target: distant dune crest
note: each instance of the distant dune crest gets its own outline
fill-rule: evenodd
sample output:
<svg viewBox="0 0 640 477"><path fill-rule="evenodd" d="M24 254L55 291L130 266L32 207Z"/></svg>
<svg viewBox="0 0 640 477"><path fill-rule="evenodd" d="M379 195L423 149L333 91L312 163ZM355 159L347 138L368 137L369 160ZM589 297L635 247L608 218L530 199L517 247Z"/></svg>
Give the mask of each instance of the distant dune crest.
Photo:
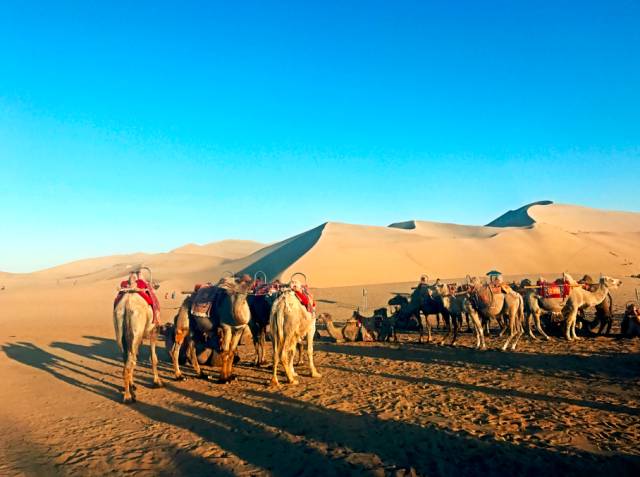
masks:
<svg viewBox="0 0 640 477"><path fill-rule="evenodd" d="M193 283L216 280L225 273L255 273L262 270L270 280L277 277L287 281L294 272L304 272L312 286L323 287L399 282L416 280L424 272L433 278L484 274L487 270L496 268L507 274L556 273L560 271L595 272L624 275L640 268L640 213L611 211L539 201L505 213L484 227L414 220L394 223L387 227L328 222L282 241L269 245L243 240L227 240L204 245L189 244L166 253L125 255L83 260L25 275L44 280L94 282L117 279L141 264L151 266L156 278L172 287L191 287ZM8 281L14 275L5 275Z"/></svg>
<svg viewBox="0 0 640 477"><path fill-rule="evenodd" d="M172 253L195 254L213 256L234 259L246 256L264 247L265 244L249 240L237 240L224 240L202 245L190 243L170 251Z"/></svg>

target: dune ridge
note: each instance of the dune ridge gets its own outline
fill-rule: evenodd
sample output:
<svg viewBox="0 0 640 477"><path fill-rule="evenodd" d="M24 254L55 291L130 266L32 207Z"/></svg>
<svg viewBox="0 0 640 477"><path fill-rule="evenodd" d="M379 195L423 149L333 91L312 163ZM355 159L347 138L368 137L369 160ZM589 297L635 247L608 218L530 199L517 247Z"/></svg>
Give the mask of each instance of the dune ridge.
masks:
<svg viewBox="0 0 640 477"><path fill-rule="evenodd" d="M540 201L508 212L485 226L475 226L413 220L394 223L387 227L327 222L282 241L266 246L257 242L232 240L203 245L189 244L166 253L154 254L139 253L82 260L28 274L0 274L1 281L16 285L36 282L81 283L114 282L127 274L129 270L144 265L151 267L155 278L171 289L191 288L194 283L214 281L227 272L253 274L264 271L269 279L280 278L286 280L295 272L304 272L313 287L329 287L413 281L423 273L433 277L451 277L483 274L490 269L498 269L508 275L533 274L564 271L583 272L600 272L616 275L634 274L640 266L640 213L618 212Z"/></svg>

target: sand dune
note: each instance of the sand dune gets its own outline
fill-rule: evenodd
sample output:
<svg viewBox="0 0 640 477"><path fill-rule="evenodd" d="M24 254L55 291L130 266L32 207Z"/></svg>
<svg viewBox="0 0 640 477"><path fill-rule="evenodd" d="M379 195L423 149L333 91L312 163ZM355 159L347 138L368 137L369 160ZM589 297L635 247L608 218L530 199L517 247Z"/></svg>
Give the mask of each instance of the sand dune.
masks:
<svg viewBox="0 0 640 477"><path fill-rule="evenodd" d="M634 263L640 265L640 214L629 212L613 212L576 206L553 204L547 201L532 204L506 214L492 222L493 226L472 226L420 221L401 222L384 227L329 223L298 236L297 240L313 245L303 254L284 254L282 249L277 257L268 255L262 258L278 264L284 278L297 271L304 271L316 287L382 283L415 280L423 272L432 277L446 277L484 274L487 270L496 268L507 274L526 274L572 272L608 273L614 275L629 275Z"/></svg>
<svg viewBox="0 0 640 477"><path fill-rule="evenodd" d="M506 213L488 224L488 226L501 227L521 227L536 224L546 224L555 226L565 231L578 233L583 232L613 232L617 233L630 232L640 232L640 214L635 212L614 211L597 209L575 205L561 204L556 204L549 201L541 201L529 204L515 210Z"/></svg>
<svg viewBox="0 0 640 477"><path fill-rule="evenodd" d="M2 281L16 285L33 281L96 283L100 281L114 282L139 265L150 266L165 289L191 288L197 282L214 281L224 274L244 272L252 275L263 270L271 280L277 276L287 281L294 272L304 272L313 286L324 287L411 281L426 273L433 278L484 274L487 270L496 268L510 275L570 272L607 273L613 275L628 275L640 268L640 214L631 212L616 212L569 205L554 204L543 200L506 213L486 226L474 226L413 220L392 224L388 227L358 225L329 222L279 242L265 246L256 242L231 240L202 245L189 244L167 253L122 255L81 260L31 274L2 275Z"/></svg>
<svg viewBox="0 0 640 477"><path fill-rule="evenodd" d="M265 244L249 240L223 240L207 244L201 245L191 243L175 249L169 253L206 255L231 259L236 259L244 257L251 254L260 249L266 246Z"/></svg>

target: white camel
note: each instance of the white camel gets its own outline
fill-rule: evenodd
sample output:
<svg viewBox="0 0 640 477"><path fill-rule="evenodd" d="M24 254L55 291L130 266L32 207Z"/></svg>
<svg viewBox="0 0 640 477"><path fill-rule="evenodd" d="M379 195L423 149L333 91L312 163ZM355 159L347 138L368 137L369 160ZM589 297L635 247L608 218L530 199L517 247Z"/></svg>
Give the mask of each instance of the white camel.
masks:
<svg viewBox="0 0 640 477"><path fill-rule="evenodd" d="M135 281L130 277L128 289L121 290L124 294L114 309L113 316L116 341L123 355L123 378L124 382L123 401L127 403L136 401L135 387L133 373L136 365L139 348L144 338L148 338L150 343L151 361L154 385L160 388L163 384L159 376L157 368L158 359L156 353L156 345L159 329L153 320L153 311L151 306L138 294Z"/></svg>
<svg viewBox="0 0 640 477"><path fill-rule="evenodd" d="M567 301L562 309L562 313L565 321L565 338L569 341L578 340L575 329L576 329L577 316L579 309L597 305L603 302L610 290L618 288L622 284L622 280L606 276L602 276L597 287L594 292L585 289L580 287L573 287ZM575 280L571 279L570 282L575 285Z"/></svg>
<svg viewBox="0 0 640 477"><path fill-rule="evenodd" d="M286 290L273 303L270 316L270 328L272 337L273 353L273 373L271 384L275 386L280 386L277 375L279 362L282 362L288 382L292 384L298 384L293 364L296 348L299 342L306 337L307 343L307 350L311 377L317 378L322 376L315 367L313 356L313 341L316 329L316 319L315 314L308 311L300 302L293 290Z"/></svg>

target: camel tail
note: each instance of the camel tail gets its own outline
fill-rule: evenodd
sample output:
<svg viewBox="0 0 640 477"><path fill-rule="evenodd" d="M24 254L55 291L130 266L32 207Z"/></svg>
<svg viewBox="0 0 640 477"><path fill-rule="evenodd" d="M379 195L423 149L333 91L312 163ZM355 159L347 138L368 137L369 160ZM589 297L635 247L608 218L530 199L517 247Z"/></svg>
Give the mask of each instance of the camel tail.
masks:
<svg viewBox="0 0 640 477"><path fill-rule="evenodd" d="M133 338L133 332L131 324L131 313L126 313L126 306L122 308L125 310L123 314L122 327L121 345L123 354L123 361L126 363L128 359L132 344L129 340Z"/></svg>

